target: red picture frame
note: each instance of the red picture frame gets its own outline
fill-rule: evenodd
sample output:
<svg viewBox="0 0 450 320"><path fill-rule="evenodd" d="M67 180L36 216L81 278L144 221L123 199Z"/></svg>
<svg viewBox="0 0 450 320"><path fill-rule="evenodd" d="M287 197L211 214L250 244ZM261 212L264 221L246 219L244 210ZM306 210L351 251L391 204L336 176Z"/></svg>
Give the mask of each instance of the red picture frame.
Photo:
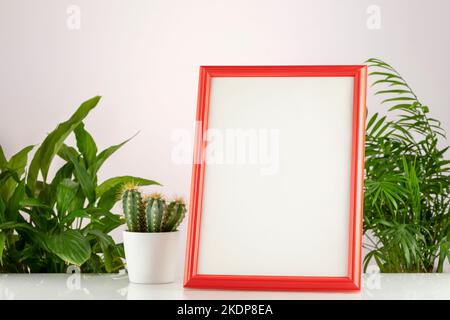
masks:
<svg viewBox="0 0 450 320"><path fill-rule="evenodd" d="M361 289L361 262L364 164L365 122L365 109L367 74L367 67L363 65L340 65L336 66L204 66L200 67L197 114L196 119L201 125L196 128L192 174L191 191L184 280L184 288L202 288L252 290L323 291L356 291ZM349 225L348 276L342 277L276 276L244 275L222 275L198 274L198 268L199 244L200 240L200 228L202 217L202 206L203 184L206 165L202 159L207 144L202 138L208 128L209 99L211 79L215 77L354 77L354 86L352 120L352 142L350 180L350 200Z"/></svg>

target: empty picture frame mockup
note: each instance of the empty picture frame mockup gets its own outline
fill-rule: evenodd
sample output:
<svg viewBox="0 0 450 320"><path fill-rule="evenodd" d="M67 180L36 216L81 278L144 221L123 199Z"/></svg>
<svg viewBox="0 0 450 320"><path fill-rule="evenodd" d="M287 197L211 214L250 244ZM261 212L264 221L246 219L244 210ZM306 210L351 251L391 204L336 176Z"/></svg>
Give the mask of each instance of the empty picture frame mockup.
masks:
<svg viewBox="0 0 450 320"><path fill-rule="evenodd" d="M209 66L200 68L196 135L195 140L184 286L190 288L241 289L253 290L315 290L334 291L359 290L361 283L361 256L366 84L367 66L350 66Z"/></svg>

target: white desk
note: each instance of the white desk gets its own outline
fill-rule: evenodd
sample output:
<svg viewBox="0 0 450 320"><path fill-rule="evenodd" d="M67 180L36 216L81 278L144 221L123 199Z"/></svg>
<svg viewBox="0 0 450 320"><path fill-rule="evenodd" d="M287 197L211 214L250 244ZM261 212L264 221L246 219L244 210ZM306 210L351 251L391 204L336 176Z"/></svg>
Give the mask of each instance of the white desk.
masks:
<svg viewBox="0 0 450 320"><path fill-rule="evenodd" d="M156 285L146 285L130 284L126 275L65 274L34 274L30 275L18 274L0 274L0 299L209 299L357 299L450 299L450 273L444 274L364 274L363 279L363 289L358 293L322 293L300 292L271 292L184 289L180 280L172 284Z"/></svg>

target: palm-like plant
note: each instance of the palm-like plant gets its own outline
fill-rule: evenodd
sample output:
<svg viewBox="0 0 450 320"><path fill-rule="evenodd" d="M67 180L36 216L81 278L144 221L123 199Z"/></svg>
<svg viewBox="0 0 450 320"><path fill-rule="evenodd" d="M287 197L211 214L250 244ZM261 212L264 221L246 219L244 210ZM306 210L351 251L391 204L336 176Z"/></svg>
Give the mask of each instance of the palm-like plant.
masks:
<svg viewBox="0 0 450 320"><path fill-rule="evenodd" d="M366 131L365 164L364 225L366 240L364 245L369 251L364 260L364 270L373 258L382 272L442 272L445 260L450 260L450 161L444 159L444 155L448 147L440 149L438 145L439 139L445 139L445 133L439 121L429 116L429 107L422 104L402 76L390 65L378 59L369 59L367 63L370 71L369 76L374 78L372 85L377 89L375 94L383 97L382 105L388 107L388 114L394 117L380 116L377 112L368 119Z"/></svg>

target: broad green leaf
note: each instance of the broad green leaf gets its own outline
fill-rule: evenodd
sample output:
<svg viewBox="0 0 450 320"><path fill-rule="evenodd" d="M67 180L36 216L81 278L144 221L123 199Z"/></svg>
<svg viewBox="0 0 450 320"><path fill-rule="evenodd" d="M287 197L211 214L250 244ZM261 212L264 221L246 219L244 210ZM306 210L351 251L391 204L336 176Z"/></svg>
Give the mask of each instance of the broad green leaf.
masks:
<svg viewBox="0 0 450 320"><path fill-rule="evenodd" d="M37 265L38 258L39 252L39 247L37 246L29 246L20 251L20 252L17 257L19 262L27 264L30 272L32 273L35 272L39 272L41 269L41 267Z"/></svg>
<svg viewBox="0 0 450 320"><path fill-rule="evenodd" d="M94 165L96 161L97 147L95 142L91 135L85 130L83 121L74 130L77 142L78 149L84 158L87 163L87 167Z"/></svg>
<svg viewBox="0 0 450 320"><path fill-rule="evenodd" d="M111 236L108 235L98 230L94 229L90 230L88 230L88 234L95 236L100 244L101 250L102 248L103 258L104 262L106 271L108 272L112 272L114 271L113 260L113 251L115 248L115 243Z"/></svg>
<svg viewBox="0 0 450 320"><path fill-rule="evenodd" d="M0 144L0 171L4 169L7 163L7 161L3 151L3 149Z"/></svg>
<svg viewBox="0 0 450 320"><path fill-rule="evenodd" d="M37 230L27 223L18 223L14 221L7 221L9 222L0 223L0 231L3 230L19 229L32 231L33 232L37 232Z"/></svg>
<svg viewBox="0 0 450 320"><path fill-rule="evenodd" d="M107 234L118 227L124 224L125 223L125 219L124 218L117 215L117 219L114 220L109 218L102 218L100 221L101 223L102 224L97 227L96 225L96 229L97 228L103 232Z"/></svg>
<svg viewBox="0 0 450 320"><path fill-rule="evenodd" d="M90 167L89 172L93 175L95 175L101 167L106 160L121 147L135 137L138 133L137 133L130 138L117 145L112 146L106 149L99 153L97 157L95 165L91 169Z"/></svg>
<svg viewBox="0 0 450 320"><path fill-rule="evenodd" d="M86 208L84 209L79 209L71 212L61 220L63 224L64 223L71 223L73 222L75 218L88 218L92 220L99 221L100 218L104 217L109 219L110 220L114 221L118 221L120 220L120 216L112 213L109 211L102 208Z"/></svg>
<svg viewBox="0 0 450 320"><path fill-rule="evenodd" d="M97 189L98 194L100 197L96 206L109 210L120 200L120 192L124 184L131 182L141 186L148 185L161 185L155 181L143 179L135 177L125 176L127 177L118 177L110 179L101 184Z"/></svg>
<svg viewBox="0 0 450 320"><path fill-rule="evenodd" d="M28 157L28 153L35 147L31 145L24 148L10 158L5 167L12 172L14 172L14 176L2 182L2 185L0 185L2 195L5 199L9 199L17 185L17 178L21 178L24 172L27 162Z"/></svg>
<svg viewBox="0 0 450 320"><path fill-rule="evenodd" d="M103 233L107 234L118 227L124 224L125 222L124 218L120 215L112 213L109 211L102 208L86 208L85 210L89 215L90 222L86 226L84 229L89 230L96 229L103 232Z"/></svg>
<svg viewBox="0 0 450 320"><path fill-rule="evenodd" d="M6 238L6 234L4 232L0 232L0 265L3 265L3 253L5 245Z"/></svg>
<svg viewBox="0 0 450 320"><path fill-rule="evenodd" d="M79 184L75 182L70 179L66 178L61 181L57 187L56 194L57 211L58 211L60 218L69 207L77 193L79 186Z"/></svg>
<svg viewBox="0 0 450 320"><path fill-rule="evenodd" d="M14 191L10 199L9 198L7 213L8 220L14 221L16 220L18 215L19 215L20 203L25 197L25 183L23 179L18 185Z"/></svg>
<svg viewBox="0 0 450 320"><path fill-rule="evenodd" d="M113 247L111 246L106 245L102 242L100 242L100 244L103 254L103 258L105 265L105 267L106 271L110 273L114 271L113 260L112 253Z"/></svg>
<svg viewBox="0 0 450 320"><path fill-rule="evenodd" d="M29 214L29 218L32 223L32 227L38 232L42 232L41 238L43 238L42 235L46 233L48 229L55 225L55 220L53 220L54 211L50 208L44 207L31 207L28 209L26 208L22 209ZM41 242L44 243L46 242Z"/></svg>
<svg viewBox="0 0 450 320"><path fill-rule="evenodd" d="M58 154L58 156L67 162L70 162L70 160L67 154L71 154L73 157L77 158L79 155L78 151L74 148L65 144L63 144L59 150L57 154Z"/></svg>
<svg viewBox="0 0 450 320"><path fill-rule="evenodd" d="M124 255L121 256L121 249L115 245L106 246L102 243L100 243L102 249L104 262L106 271L109 272L116 272L124 268L124 264L123 259L124 259Z"/></svg>
<svg viewBox="0 0 450 320"><path fill-rule="evenodd" d="M80 266L81 265L88 260L91 255L91 248L89 243L79 230L67 230L59 234L51 236L46 240L46 243L51 252L52 252L66 262Z"/></svg>
<svg viewBox="0 0 450 320"><path fill-rule="evenodd" d="M6 206L1 196L0 198L0 223L3 223L7 221L6 212Z"/></svg>
<svg viewBox="0 0 450 320"><path fill-rule="evenodd" d="M116 251L118 256L122 258L125 258L124 246L123 243L117 243L115 246Z"/></svg>
<svg viewBox="0 0 450 320"><path fill-rule="evenodd" d="M6 169L0 173L0 195L4 200L6 202L8 201L14 191L15 188L20 180L19 177L16 172L8 169Z"/></svg>
<svg viewBox="0 0 450 320"><path fill-rule="evenodd" d="M69 161L60 168L55 175L50 185L50 194L49 205L52 206L56 202L56 198L57 188L61 181L67 178L71 178L72 176L74 167L72 163Z"/></svg>
<svg viewBox="0 0 450 320"><path fill-rule="evenodd" d="M71 162L74 166L74 172L75 176L80 184L83 193L89 201L90 203L94 203L96 199L95 188L95 186L92 178L84 167L80 165L80 164L77 159L73 157L74 156L67 152L66 156L68 156Z"/></svg>
<svg viewBox="0 0 450 320"><path fill-rule="evenodd" d="M44 181L46 181L49 168L54 157L58 152L67 137L81 122L96 105L100 101L100 96L97 96L82 103L75 113L71 116L69 120L59 124L56 129L47 136L37 151L30 166L27 184L33 192L34 191L39 171L41 171Z"/></svg>
<svg viewBox="0 0 450 320"><path fill-rule="evenodd" d="M37 199L33 198L27 198L20 201L20 206L21 208L28 207L34 207L47 208L49 209L50 207Z"/></svg>
<svg viewBox="0 0 450 320"><path fill-rule="evenodd" d="M12 171L8 169L5 169L7 170L1 172L0 175L0 184L4 184L7 180L11 177L17 182L21 181L20 180L18 176L15 171ZM0 186L1 188L1 185Z"/></svg>
<svg viewBox="0 0 450 320"><path fill-rule="evenodd" d="M10 158L7 165L10 170L13 170L17 172L19 176L22 174L26 166L28 157L28 153L34 148L33 144L24 148Z"/></svg>
<svg viewBox="0 0 450 320"><path fill-rule="evenodd" d="M82 188L79 188L79 189L75 197L69 207L68 210L70 212L84 208L86 204L86 200L87 200L83 192Z"/></svg>
<svg viewBox="0 0 450 320"><path fill-rule="evenodd" d="M120 199L120 193L121 185L119 184L114 187L111 187L110 189L103 193L103 194L100 198L97 203L97 206L103 208L107 210L111 210L114 206Z"/></svg>
<svg viewBox="0 0 450 320"><path fill-rule="evenodd" d="M120 221L121 217L120 216L102 208L85 208L86 212L91 216L97 219L104 218L105 218L112 221Z"/></svg>
<svg viewBox="0 0 450 320"><path fill-rule="evenodd" d="M116 244L111 236L104 233L99 230L95 229L91 229L86 232L96 237L99 241L101 243L105 245L106 246L113 246Z"/></svg>
<svg viewBox="0 0 450 320"><path fill-rule="evenodd" d="M77 218L90 218L90 216L85 210L81 209L70 212L68 215L67 215L62 218L61 221L62 224L70 224Z"/></svg>
<svg viewBox="0 0 450 320"><path fill-rule="evenodd" d="M133 183L140 186L153 185L157 185L161 186L161 184L155 181L132 176L120 176L112 178L111 178L105 181L97 187L96 192L97 196L100 197L107 191L112 188L116 188L119 184L120 186L124 184L132 182Z"/></svg>
<svg viewBox="0 0 450 320"><path fill-rule="evenodd" d="M36 186L40 168L41 148L40 146L36 151L28 169L27 184L27 185L33 193L36 189L37 186Z"/></svg>

